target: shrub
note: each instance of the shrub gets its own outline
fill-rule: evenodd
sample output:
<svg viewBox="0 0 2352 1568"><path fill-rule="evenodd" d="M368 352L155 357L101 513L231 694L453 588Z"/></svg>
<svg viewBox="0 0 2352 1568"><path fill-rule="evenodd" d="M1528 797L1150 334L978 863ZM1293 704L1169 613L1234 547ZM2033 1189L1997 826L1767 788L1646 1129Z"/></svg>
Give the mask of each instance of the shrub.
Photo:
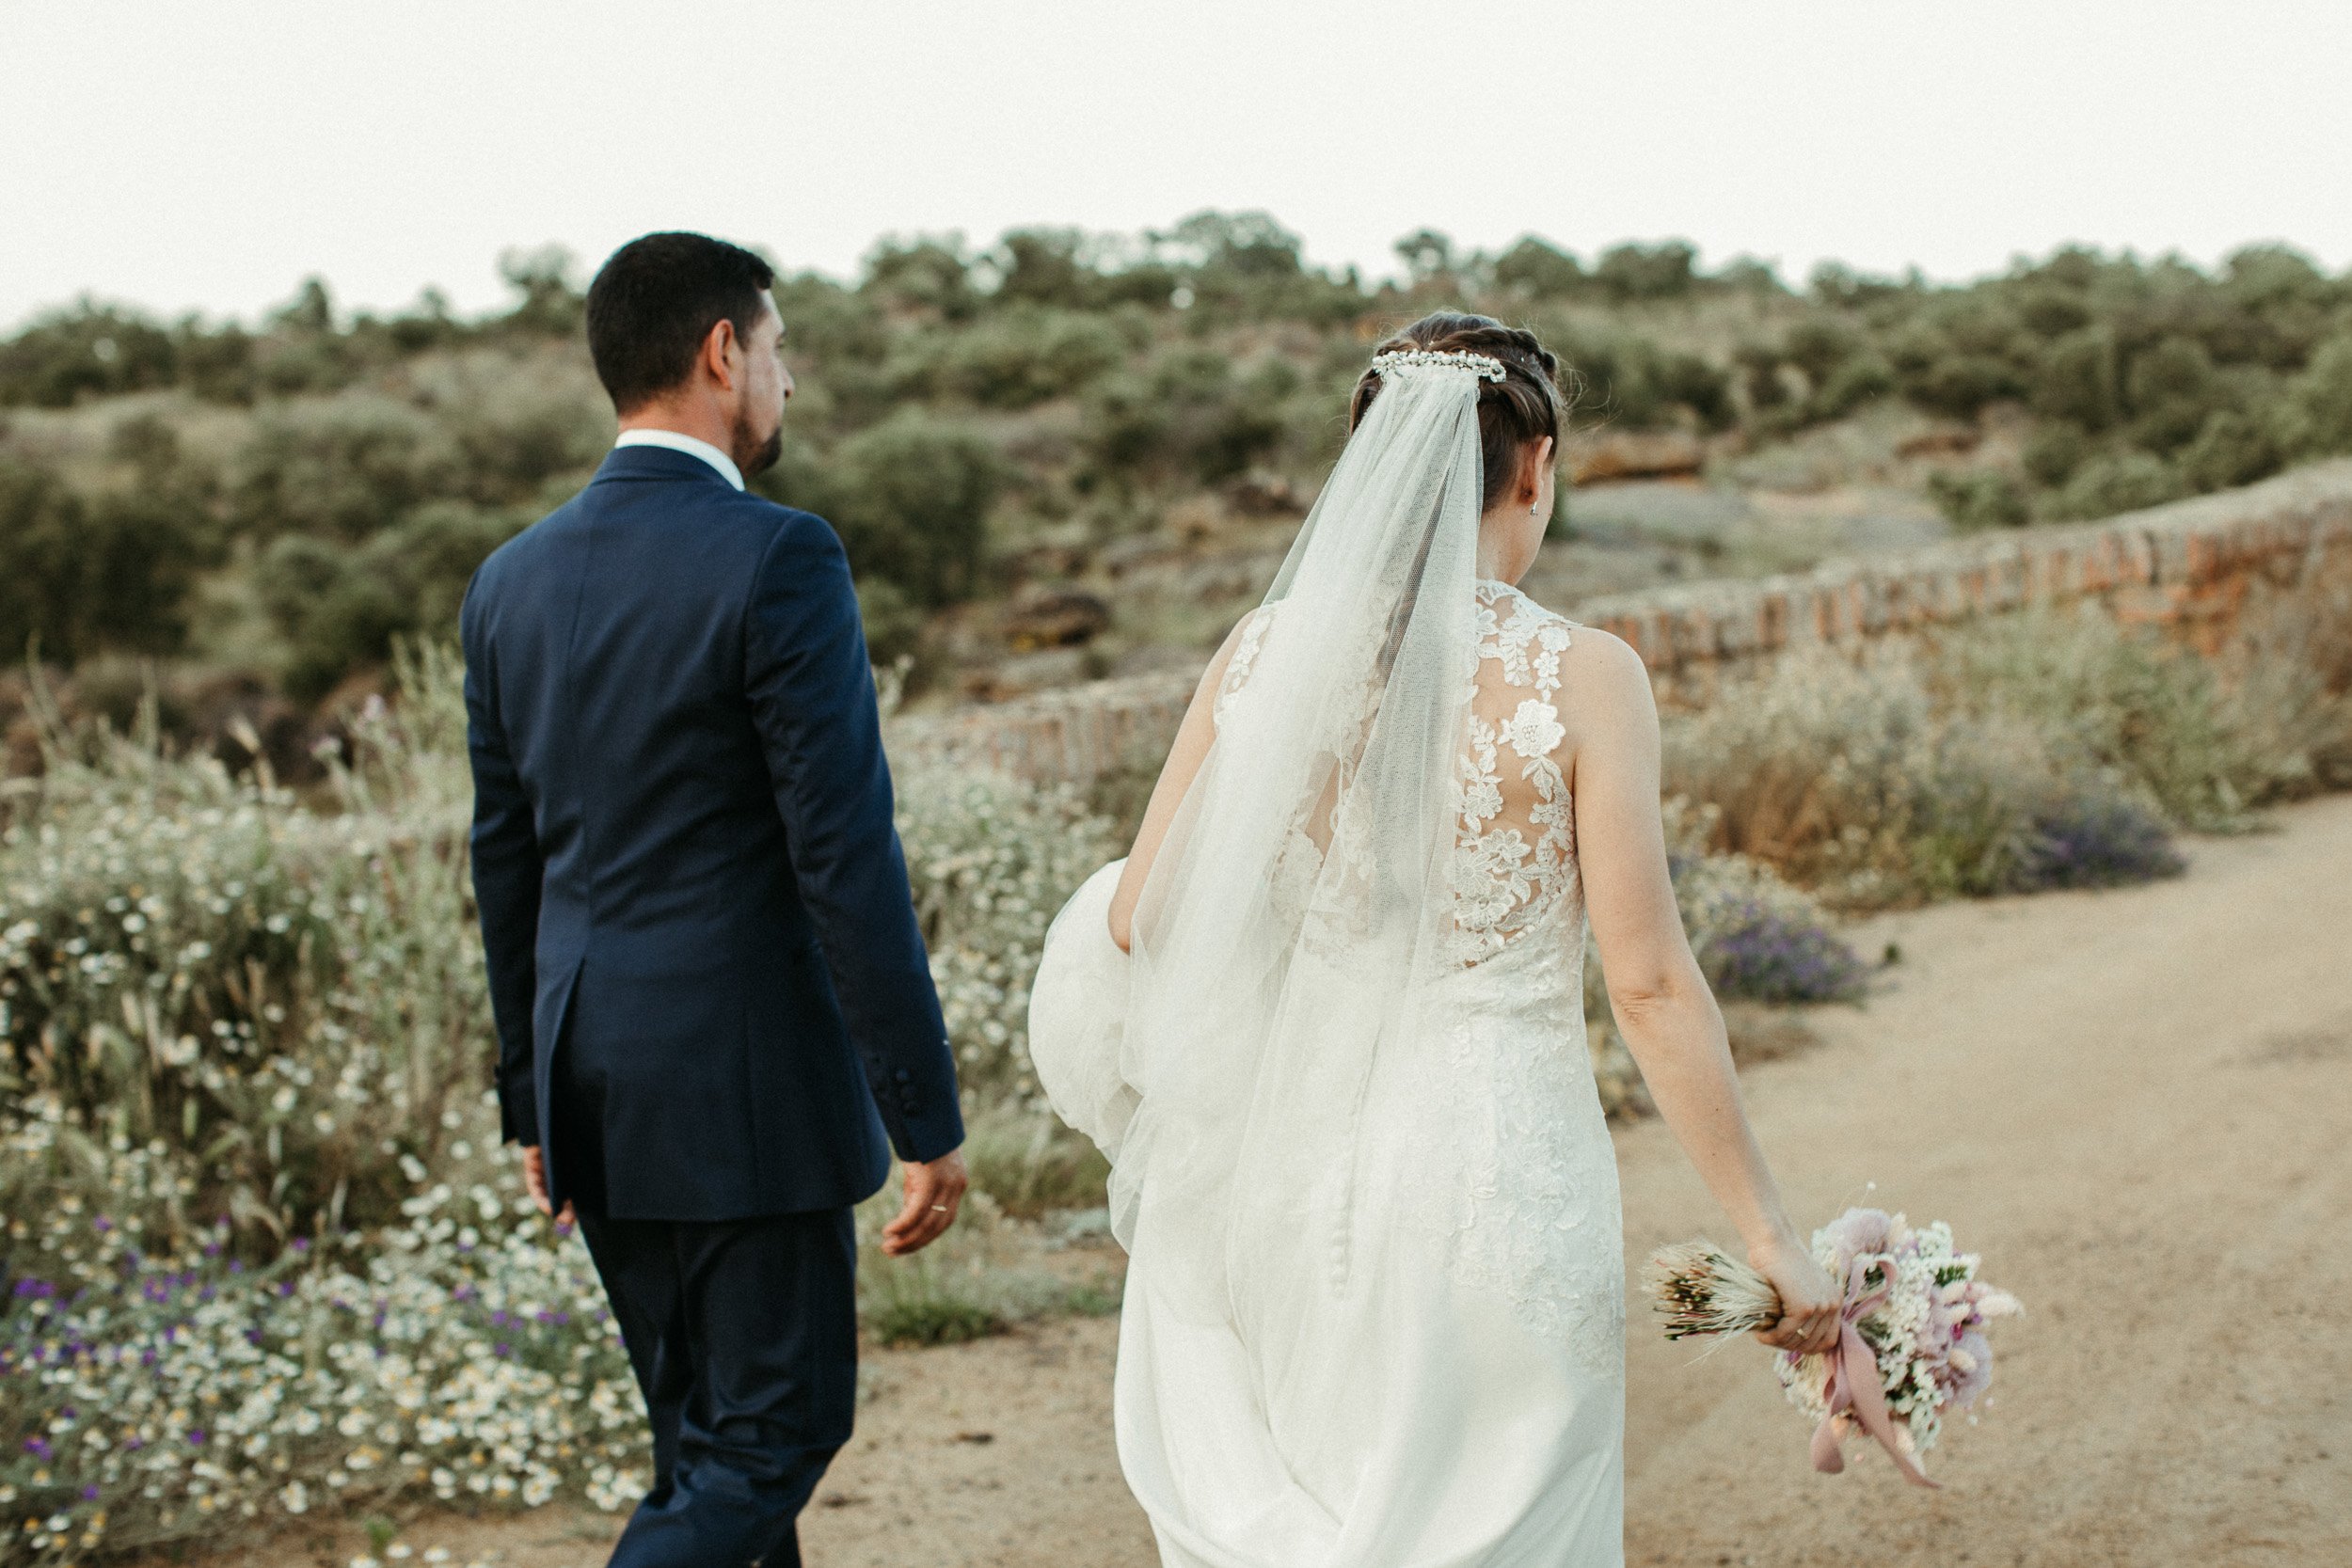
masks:
<svg viewBox="0 0 2352 1568"><path fill-rule="evenodd" d="M218 1232L177 1254L128 1220L73 1204L11 1220L13 1299L0 1319L1 1445L0 1554L14 1563L57 1564L233 1529L247 1520L428 1497L449 1503L535 1506L565 1494L608 1510L628 1506L648 1480L641 1403L584 1249L551 1237L503 1172L501 1187L432 1185L418 1194L399 1226L251 1267Z"/></svg>
<svg viewBox="0 0 2352 1568"><path fill-rule="evenodd" d="M1928 490L1948 521L1961 531L1978 531L1989 529L2024 527L2031 518L2025 494L2012 478L1996 470L1980 469L1962 471L1937 470L1929 474Z"/></svg>
<svg viewBox="0 0 2352 1568"><path fill-rule="evenodd" d="M355 543L381 530L421 501L448 493L460 471L448 431L414 404L377 394L355 392L283 404L262 414L238 460L230 498L237 525L267 540L292 531Z"/></svg>
<svg viewBox="0 0 2352 1568"><path fill-rule="evenodd" d="M2179 475L2163 458L2142 451L2099 453L2085 460L2057 495L2051 507L2055 515L2070 518L2103 518L2180 499L2185 491Z"/></svg>
<svg viewBox="0 0 2352 1568"><path fill-rule="evenodd" d="M1356 319L1367 302L1353 272L1337 277L1304 265L1302 240L1263 212L1221 213L1204 210L1182 220L1169 230L1151 236L1162 256L1175 264L1180 298L1190 301L1188 307L1208 321L1260 320L1278 317L1312 325L1335 325Z"/></svg>
<svg viewBox="0 0 2352 1568"><path fill-rule="evenodd" d="M2287 443L2293 450L2313 453L2352 452L2352 333L2339 333L2317 347L2303 372L2292 384L2284 417Z"/></svg>
<svg viewBox="0 0 2352 1568"><path fill-rule="evenodd" d="M1272 361L1242 375L1225 355L1204 350L1183 350L1161 357L1147 367L1105 377L1087 399L1080 442L1097 473L1132 479L1184 479L1215 484L1243 473L1279 444L1289 432L1283 404L1296 384L1287 367Z"/></svg>
<svg viewBox="0 0 2352 1568"><path fill-rule="evenodd" d="M1695 355L1673 352L1660 357L1656 372L1658 393L1663 401L1691 410L1702 425L1710 430L1729 429L1737 420L1738 411L1731 395L1731 374Z"/></svg>
<svg viewBox="0 0 2352 1568"><path fill-rule="evenodd" d="M42 657L69 664L110 650L147 653L173 652L185 633L185 603L200 568L211 562L213 534L200 493L166 484L107 491L85 499L45 467L0 458L0 650L20 658L37 639Z"/></svg>
<svg viewBox="0 0 2352 1568"><path fill-rule="evenodd" d="M1646 339L1628 334L1577 329L1564 325L1540 328L1564 362L1584 384L1579 405L1590 406L1596 417L1639 429L1671 421L1679 407L1698 422L1714 429L1733 418L1730 372L1690 355L1667 353Z"/></svg>
<svg viewBox="0 0 2352 1568"><path fill-rule="evenodd" d="M2026 388L2015 367L2000 356L1963 350L1932 331L1918 331L1897 341L1889 354L1899 388L1913 403L1928 412L1959 419L1973 419L1991 402L2021 395Z"/></svg>
<svg viewBox="0 0 2352 1568"><path fill-rule="evenodd" d="M2051 345L2030 380L2029 400L2035 413L2096 433L2108 429L2121 418L2122 403L2119 360L2113 335L2105 326L2086 326L2066 335Z"/></svg>
<svg viewBox="0 0 2352 1568"><path fill-rule="evenodd" d="M288 648L282 677L290 693L314 701L356 670L383 664L403 638L442 639L453 634L466 586L483 559L527 523L524 514L480 511L456 502L425 506L359 545L347 546L306 534L281 537L264 552L255 572L258 594Z"/></svg>
<svg viewBox="0 0 2352 1568"><path fill-rule="evenodd" d="M1087 259L1087 238L1080 230L1068 229L1032 229L1009 231L999 241L1000 300L1082 309L1094 303L1099 276ZM1165 304L1168 290L1162 289L1160 299Z"/></svg>
<svg viewBox="0 0 2352 1568"><path fill-rule="evenodd" d="M1757 413L1781 407L1790 401L1791 395L1788 380L1784 373L1784 360L1779 352L1764 345L1750 343L1737 349L1734 357L1740 368L1741 386L1749 409Z"/></svg>
<svg viewBox="0 0 2352 1568"><path fill-rule="evenodd" d="M988 406L1018 409L1082 391L1089 384L1127 358L1134 347L1113 324L1096 315L1019 305L985 317L948 341L933 376L942 388Z"/></svg>
<svg viewBox="0 0 2352 1568"><path fill-rule="evenodd" d="M1602 289L1623 300L1672 298L1689 293L1696 280L1696 249L1688 243L1675 239L1653 245L1623 244L1602 253L1592 276Z"/></svg>
<svg viewBox="0 0 2352 1568"><path fill-rule="evenodd" d="M974 286L961 235L942 238L885 239L867 254L860 292L888 310L938 320L961 320L977 309L981 298Z"/></svg>
<svg viewBox="0 0 2352 1568"><path fill-rule="evenodd" d="M2042 425L2027 438L2020 457L2026 473L2041 485L2053 488L2064 485L2091 452L2091 445L2080 428L2070 423L2054 422Z"/></svg>
<svg viewBox="0 0 2352 1568"><path fill-rule="evenodd" d="M382 657L410 619L410 606L404 602L394 584L364 569L365 551L305 533L279 537L258 561L253 579L258 598L286 645L286 658L278 673L286 689L300 700L316 701L351 671Z"/></svg>
<svg viewBox="0 0 2352 1568"><path fill-rule="evenodd" d="M887 668L913 657L921 644L927 619L909 594L891 579L871 571L858 579L855 590L860 603L862 626L869 657L877 666Z"/></svg>
<svg viewBox="0 0 2352 1568"><path fill-rule="evenodd" d="M1498 287L1536 299L1567 297L1579 292L1587 281L1583 266L1575 257L1532 235L1523 237L1493 262L1492 276Z"/></svg>
<svg viewBox="0 0 2352 1568"><path fill-rule="evenodd" d="M1038 1090L1027 1061L1025 1028L1029 988L1051 918L1084 879L1119 853L1104 820L1089 813L1075 789L1035 787L951 766L914 767L899 778L899 829L907 852L917 909L964 1084L981 1101L1033 1105Z"/></svg>
<svg viewBox="0 0 2352 1568"><path fill-rule="evenodd" d="M980 590L987 538L986 517L1006 482L1003 465L994 448L977 434L910 408L843 441L815 472L811 494L795 501L820 510L838 530L856 571L885 577L922 607L933 608L969 597Z"/></svg>
<svg viewBox="0 0 2352 1568"><path fill-rule="evenodd" d="M2255 739L2255 727L2279 701L2233 702L2214 664L2168 644L2152 633L2133 633L2100 612L2034 613L1988 624L1956 641L1947 679L1959 701L1983 712L2016 714L2057 747L2122 779L2178 824L2202 830L2236 825L2249 806L2280 798L2311 770L2309 758L2269 751Z"/></svg>
<svg viewBox="0 0 2352 1568"><path fill-rule="evenodd" d="M234 780L208 760L172 761L148 743L96 736L53 739L49 770L15 805L0 847L0 1047L18 1099L56 1127L48 1163L13 1160L0 1172L9 1208L45 1206L104 1164L111 1139L156 1154L175 1226L230 1216L245 1233L277 1239L388 1222L408 1188L407 1161L446 1173L457 1144L483 1151L496 1139L482 1109L488 1023L462 855L468 782L451 665L427 657L402 664L403 703L361 715L335 786L340 814L317 818L258 782ZM1028 992L1047 924L1077 883L1118 852L1073 790L1038 790L965 770L914 767L900 779L900 822L915 897L961 1075L976 1109L1039 1110L1025 1041ZM1069 1186L1059 1145L999 1163L1025 1206Z"/></svg>
<svg viewBox="0 0 2352 1568"><path fill-rule="evenodd" d="M1763 864L1741 856L1703 854L1685 848L1669 857L1677 905L1700 966L1719 999L1780 1004L1860 1000L1867 976L1867 966L1832 927L1829 916L1812 897L1794 888Z"/></svg>
<svg viewBox="0 0 2352 1568"><path fill-rule="evenodd" d="M1816 391L1827 386L1842 368L1865 352L1867 342L1862 333L1850 322L1834 314L1804 318L1790 327L1782 344L1782 356L1800 370Z"/></svg>
<svg viewBox="0 0 2352 1568"><path fill-rule="evenodd" d="M2012 714L1955 712L1937 704L1926 673L1912 659L1891 654L1863 667L1820 653L1791 657L1772 672L1747 678L1698 714L1675 716L1666 727L1667 787L1711 810L1707 847L1756 859L1840 906L1867 907L1942 896L2026 891L2038 886L2039 847L2050 824L2079 818L2086 797L2111 802L2109 817L2120 824L2134 808L2122 785L2080 761L2071 766L2036 729ZM2162 823L2141 806L2138 813L2161 834Z"/></svg>
<svg viewBox="0 0 2352 1568"><path fill-rule="evenodd" d="M2269 475L2280 467L2281 457L2272 433L2259 420L2235 408L2221 408L2210 414L2195 438L2180 455L2180 471L2189 487L2201 493L2248 484Z"/></svg>
<svg viewBox="0 0 2352 1568"><path fill-rule="evenodd" d="M192 321L183 324L177 336L178 382L194 397L219 404L249 404L259 390L254 338L234 324L207 332Z"/></svg>
<svg viewBox="0 0 2352 1568"><path fill-rule="evenodd" d="M2185 867L2161 820L2126 798L2100 792L2064 792L2037 812L2032 835L2018 857L2013 882L2018 891L2122 886L2176 875Z"/></svg>
<svg viewBox="0 0 2352 1568"><path fill-rule="evenodd" d="M576 259L558 245L528 249L509 249L500 256L497 270L516 294L516 301L500 325L506 333L566 338L580 330L585 315L585 293L575 284Z"/></svg>
<svg viewBox="0 0 2352 1568"><path fill-rule="evenodd" d="M0 405L69 406L84 397L111 395L170 384L178 369L172 335L139 315L96 304L86 297L74 308L42 316L9 341L0 341Z"/></svg>
<svg viewBox="0 0 2352 1568"><path fill-rule="evenodd" d="M2146 450L2169 455L2192 440L2227 396L2204 344L2191 339L2169 336L2133 357L2127 374L2127 401L2133 415L2129 428L2132 439Z"/></svg>
<svg viewBox="0 0 2352 1568"><path fill-rule="evenodd" d="M20 1149L0 1170L11 1213L48 1207L94 1180L104 1199L108 1150L145 1150L156 1167L151 1248L167 1251L188 1226L224 1216L273 1246L294 1236L395 1219L409 1160L448 1173L454 1145L496 1141L479 1103L488 1018L469 909L463 851L466 800L453 674L446 659L408 665L409 705L362 716L354 734L367 770L339 773L341 798L358 809L315 817L261 782L233 780L210 759L171 760L147 737L51 735L46 772L14 805L0 842L0 1049L12 1087L11 1114L50 1127L38 1161Z"/></svg>
<svg viewBox="0 0 2352 1568"><path fill-rule="evenodd" d="M1821 387L1809 406L1812 417L1822 420L1839 419L1872 400L1891 394L1897 388L1894 369L1884 357L1874 353L1865 353L1838 367Z"/></svg>
<svg viewBox="0 0 2352 1568"><path fill-rule="evenodd" d="M2352 788L2352 575L2340 570L2297 599L2255 606L2240 619L2236 637L2217 672L2223 695L2221 712L2240 753L2259 765L2251 794L2257 801L2296 798L2326 788Z"/></svg>
<svg viewBox="0 0 2352 1568"><path fill-rule="evenodd" d="M1091 1141L1074 1132L1045 1109L1024 1111L1001 1108L984 1113L969 1124L964 1150L974 1183L1008 1214L1031 1219L1051 1212L1100 1207L1104 1201L1110 1165Z"/></svg>
<svg viewBox="0 0 2352 1568"><path fill-rule="evenodd" d="M437 363L416 378L415 397L448 435L449 468L434 475L435 494L485 506L531 506L536 509L550 480L583 478L601 459L612 439L613 417L608 401L585 364L541 350L508 354L478 349Z"/></svg>
<svg viewBox="0 0 2352 1568"><path fill-rule="evenodd" d="M1960 718L1947 721L1921 784L1908 850L1910 882L1916 895L1931 898L2029 893L2089 884L2096 868L2104 868L2111 882L2135 866L2140 880L2178 872L2182 863L2170 853L2169 827L2159 814L2108 775L2061 763L2047 736L2006 714L1984 719Z"/></svg>
<svg viewBox="0 0 2352 1568"><path fill-rule="evenodd" d="M0 646L11 659L22 656L35 638L63 657L72 657L78 620L79 544L85 516L81 502L51 469L15 461L0 459Z"/></svg>
<svg viewBox="0 0 2352 1568"><path fill-rule="evenodd" d="M881 1343L929 1345L961 1342L999 1332L1013 1323L1070 1306L1094 1310L1103 1292L1099 1281L1076 1281L1036 1266L1036 1247L1021 1245L992 1194L977 1187L968 1192L955 1227L913 1259L887 1259L879 1250L880 1230L902 1207L903 1190L896 1180L856 1210L861 1253L858 1285L860 1319L866 1329Z"/></svg>
<svg viewBox="0 0 2352 1568"><path fill-rule="evenodd" d="M873 1275L862 1293L861 1318L877 1340L885 1345L937 1345L966 1342L1003 1331L1008 1321L990 1299L990 1279L980 1269L949 1269L927 1253L911 1259L905 1266Z"/></svg>
<svg viewBox="0 0 2352 1568"><path fill-rule="evenodd" d="M2251 807L2309 791L2352 771L2352 590L2310 611L2276 612L2249 624L2246 645L2217 665L2095 612L2025 614L1970 626L1931 657L1888 653L1859 666L1822 653L1792 657L1774 671L1744 679L1700 713L1672 716L1666 729L1668 786L1705 809L1705 831L1685 845L1750 855L1844 906L2136 881L2179 870L2169 829L2237 829Z"/></svg>

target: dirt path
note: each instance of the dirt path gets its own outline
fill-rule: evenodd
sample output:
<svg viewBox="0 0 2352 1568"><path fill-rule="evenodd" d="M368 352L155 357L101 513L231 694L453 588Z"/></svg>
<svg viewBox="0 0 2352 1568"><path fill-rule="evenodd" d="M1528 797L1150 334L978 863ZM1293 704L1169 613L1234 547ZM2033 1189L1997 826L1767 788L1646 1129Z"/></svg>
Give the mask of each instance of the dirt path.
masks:
<svg viewBox="0 0 2352 1568"><path fill-rule="evenodd" d="M1957 1427L1934 1460L1946 1492L1911 1491L1872 1453L1839 1479L1809 1472L1802 1418L1782 1403L1758 1350L1738 1343L1703 1361L1653 1337L1637 1311L1629 1364L1628 1561L1637 1564L1900 1563L2187 1565L2352 1564L2352 798L2285 812L2277 833L2195 846L2186 879L2136 890L1936 909L1873 922L1860 938L1902 948L1893 983L1865 1009L1824 1015L1821 1049L1755 1070L1748 1088L1762 1134L1800 1214L1822 1216L1859 1200L1949 1220L2031 1314L1999 1332L1995 1394L1980 1428ZM1149 1535L1120 1484L1107 1418L1113 1322L1080 1320L958 1350L873 1356L875 1395L803 1529L811 1561L825 1568L1152 1567ZM1648 1122L1620 1135L1629 1254L1723 1226L1661 1126ZM527 1568L599 1562L609 1522L551 1514L494 1526L421 1525L411 1539Z"/></svg>

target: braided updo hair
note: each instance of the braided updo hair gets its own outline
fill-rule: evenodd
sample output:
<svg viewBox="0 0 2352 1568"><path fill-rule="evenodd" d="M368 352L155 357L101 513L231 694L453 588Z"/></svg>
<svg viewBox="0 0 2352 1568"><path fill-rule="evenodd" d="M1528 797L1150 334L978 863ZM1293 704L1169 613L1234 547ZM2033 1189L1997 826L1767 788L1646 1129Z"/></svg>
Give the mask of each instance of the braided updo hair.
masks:
<svg viewBox="0 0 2352 1568"><path fill-rule="evenodd" d="M1375 354L1412 350L1483 354L1499 361L1506 371L1502 382L1481 381L1478 406L1481 437L1483 482L1482 510L1490 510L1517 478L1519 451L1525 444L1549 436L1557 441L1565 407L1559 359L1530 332L1483 315L1440 311L1424 317L1378 344ZM1383 377L1368 369L1353 390L1348 425L1352 433L1382 390Z"/></svg>

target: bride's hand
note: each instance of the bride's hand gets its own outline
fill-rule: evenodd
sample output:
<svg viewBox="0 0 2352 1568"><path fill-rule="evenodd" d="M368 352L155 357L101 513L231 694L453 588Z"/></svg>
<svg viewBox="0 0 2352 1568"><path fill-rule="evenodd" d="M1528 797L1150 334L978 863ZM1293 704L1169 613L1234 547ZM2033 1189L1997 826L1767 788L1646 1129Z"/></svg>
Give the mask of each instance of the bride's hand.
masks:
<svg viewBox="0 0 2352 1568"><path fill-rule="evenodd" d="M1783 1307L1783 1316L1772 1326L1756 1331L1758 1338L1770 1346L1804 1354L1825 1354L1837 1344L1842 1300L1833 1281L1802 1243L1791 1234L1750 1249L1749 1262L1775 1288Z"/></svg>

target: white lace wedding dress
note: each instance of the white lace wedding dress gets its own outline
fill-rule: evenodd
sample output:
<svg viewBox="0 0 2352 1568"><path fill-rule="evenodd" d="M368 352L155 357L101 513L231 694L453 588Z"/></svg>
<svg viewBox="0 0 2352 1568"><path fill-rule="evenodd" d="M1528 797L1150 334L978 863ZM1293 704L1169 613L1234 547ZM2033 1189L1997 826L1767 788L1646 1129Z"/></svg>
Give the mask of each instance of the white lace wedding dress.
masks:
<svg viewBox="0 0 2352 1568"><path fill-rule="evenodd" d="M1616 1170L1585 1047L1581 982L1585 929L1556 691L1572 625L1501 584L1474 587L1477 662L1456 775L1439 977L1416 1007L1422 1022L1374 1057L1353 1110L1328 1096L1347 1171L1341 1203L1300 1202L1284 1237L1281 1214L1238 1202L1221 1301L1204 1311L1191 1251L1155 1247L1147 1188L1126 1287L1116 1395L1118 1451L1171 1568L1590 1568L1622 1562L1623 1279ZM1124 961L1103 924L1118 865L1098 874L1055 926L1038 989L1034 1052L1058 1108L1116 1150L1138 1099L1116 1069ZM1348 944L1309 940L1292 959L1286 984L1342 1020L1351 992L1377 978L1353 970ZM1271 896L1295 917L1329 850L1294 832L1279 860ZM1279 606L1245 632L1216 701L1220 720L1249 682L1257 644Z"/></svg>
<svg viewBox="0 0 2352 1568"><path fill-rule="evenodd" d="M1485 512L1478 404L1505 367L1480 355L1413 352L1375 356L1375 392L1266 599L1230 643L1220 680L1196 699L1148 831L1156 832L1122 956L1104 922L1118 868L1097 875L1053 926L1033 990L1030 1053L1054 1107L1109 1153L1112 1229L1131 1252L1116 1385L1118 1450L1170 1568L1604 1568L1621 1562L1622 1284L1616 1172L1583 1041L1581 974L1585 927L1559 696L1575 628L1476 571Z"/></svg>

